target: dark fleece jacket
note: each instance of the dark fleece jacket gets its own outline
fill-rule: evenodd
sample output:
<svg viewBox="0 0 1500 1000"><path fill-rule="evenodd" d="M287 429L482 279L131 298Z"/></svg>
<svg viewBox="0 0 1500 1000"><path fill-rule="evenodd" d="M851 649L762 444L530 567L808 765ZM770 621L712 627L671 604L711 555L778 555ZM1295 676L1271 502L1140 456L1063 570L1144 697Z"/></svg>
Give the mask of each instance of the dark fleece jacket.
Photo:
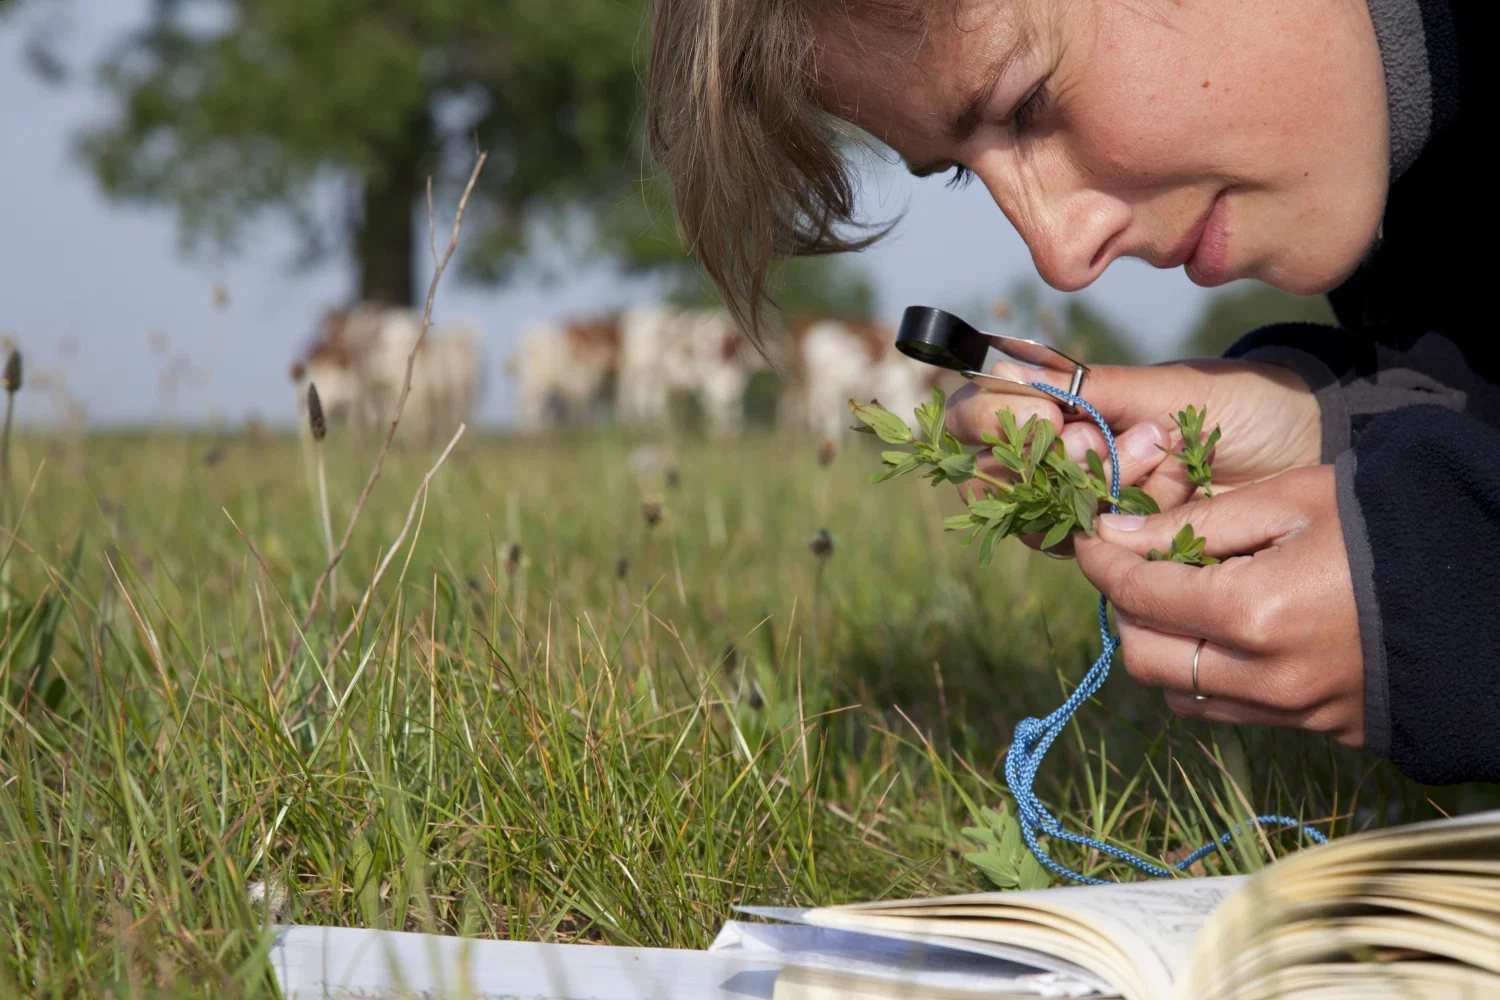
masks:
<svg viewBox="0 0 1500 1000"><path fill-rule="evenodd" d="M1392 181L1379 244L1355 275L1329 296L1341 327L1288 324L1258 330L1237 343L1229 355L1278 362L1295 369L1316 391L1322 407L1324 461L1336 465L1340 517L1354 582L1365 668L1367 746L1419 781L1437 784L1473 780L1500 781L1500 368L1500 351L1481 346L1495 339L1493 159L1480 146L1493 116L1489 76L1481 67L1481 0L1369 0L1385 65L1391 125Z"/></svg>

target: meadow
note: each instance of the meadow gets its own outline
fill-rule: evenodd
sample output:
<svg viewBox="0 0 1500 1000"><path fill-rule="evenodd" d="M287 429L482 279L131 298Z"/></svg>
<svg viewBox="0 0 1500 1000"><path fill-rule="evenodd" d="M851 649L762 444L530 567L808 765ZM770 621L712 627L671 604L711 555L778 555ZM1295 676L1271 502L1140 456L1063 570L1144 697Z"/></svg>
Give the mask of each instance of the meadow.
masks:
<svg viewBox="0 0 1500 1000"><path fill-rule="evenodd" d="M878 451L851 435L832 456L811 441L765 432L722 443L682 433L651 443L601 431L530 440L468 433L422 491L439 448L407 443L389 457L338 570L335 609L305 614L326 557L310 442L293 434L22 436L11 444L7 531L0 535L0 996L275 996L265 954L273 922L396 928L475 936L703 948L736 903L800 904L979 889L1034 880L1016 845L999 764L1016 720L1054 709L1098 652L1093 593L1074 567L1007 542L987 569L940 526L957 499L913 480L870 486ZM1419 789L1375 761L1310 737L1183 724L1119 670L1047 759L1037 790L1067 825L1170 861L1250 813L1298 814L1332 834L1496 803L1493 789ZM324 444L334 536L339 537L379 445L334 428ZM1201 870L1244 873L1298 847L1296 834L1248 831ZM1098 876L1129 879L1131 870L1080 849L1051 844L1060 861ZM418 516L362 614L355 613L378 564L391 550L415 496Z"/></svg>

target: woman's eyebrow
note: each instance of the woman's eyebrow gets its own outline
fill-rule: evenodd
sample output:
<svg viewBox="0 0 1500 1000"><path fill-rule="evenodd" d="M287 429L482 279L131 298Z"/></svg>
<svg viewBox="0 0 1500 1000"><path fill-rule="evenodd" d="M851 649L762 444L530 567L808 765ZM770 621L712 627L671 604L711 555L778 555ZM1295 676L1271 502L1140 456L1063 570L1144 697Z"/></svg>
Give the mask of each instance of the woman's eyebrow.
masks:
<svg viewBox="0 0 1500 1000"><path fill-rule="evenodd" d="M996 90L1010 68L1030 47L1030 33L1023 31L1016 31L1008 47L985 71L978 86L973 90L950 121L946 129L948 138L957 143L962 143L969 140L982 122Z"/></svg>

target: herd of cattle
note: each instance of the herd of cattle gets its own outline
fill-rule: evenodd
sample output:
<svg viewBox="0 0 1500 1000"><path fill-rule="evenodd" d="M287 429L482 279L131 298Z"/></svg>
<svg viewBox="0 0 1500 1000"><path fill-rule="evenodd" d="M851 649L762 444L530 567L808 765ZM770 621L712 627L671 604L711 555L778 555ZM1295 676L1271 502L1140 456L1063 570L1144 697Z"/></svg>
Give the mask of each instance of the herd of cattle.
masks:
<svg viewBox="0 0 1500 1000"><path fill-rule="evenodd" d="M730 434L743 427L747 392L756 374L775 371L784 381L776 402L776 422L833 437L849 424L847 400L875 398L892 411L908 414L938 386L948 389L960 377L911 361L893 349L894 330L877 325L825 318L803 319L768 341L766 356L757 351L726 313L650 304L591 319L529 326L521 332L517 349L503 367L515 384L521 428L532 431L608 418L633 426L664 425L670 418L673 396L694 396L710 430ZM329 420L372 429L387 425L405 377L408 358L420 334L421 316L408 310L361 306L329 311L323 318L314 341L290 372L305 406L307 384L315 384ZM470 416L480 397L483 367L478 339L470 328L433 325L417 349L402 425L427 438L442 435Z"/></svg>

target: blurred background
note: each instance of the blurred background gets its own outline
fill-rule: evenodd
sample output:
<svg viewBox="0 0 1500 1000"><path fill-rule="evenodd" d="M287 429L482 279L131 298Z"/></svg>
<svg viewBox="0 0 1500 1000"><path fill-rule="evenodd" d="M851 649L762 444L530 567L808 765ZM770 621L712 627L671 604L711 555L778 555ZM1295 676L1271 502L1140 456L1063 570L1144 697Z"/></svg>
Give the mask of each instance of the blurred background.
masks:
<svg viewBox="0 0 1500 1000"><path fill-rule="evenodd" d="M425 182L433 177L439 253L445 244L458 194L480 148L492 154L466 219L459 254L437 297L425 397L437 424L464 415L497 429L605 419L619 412L630 338L647 353L691 352L709 313L651 313L648 306L711 307L713 303L675 239L669 210L644 161L638 97L648 38L640 0L0 0L0 190L10 237L0 244L0 337L24 350L29 388L16 418L28 425L290 426L302 384L317 380L337 419L378 423L382 405L378 353L401 357L431 276ZM890 239L858 257L792 265L780 288L798 336L822 319L855 323L816 354L865 349L874 358L906 304L939 304L981 323L1050 339L1095 361L1151 361L1182 354L1215 354L1242 332L1272 319L1328 316L1323 300L1296 300L1250 282L1207 293L1174 273L1123 260L1087 292L1064 296L1040 286L1025 248L983 189L916 181L886 157L864 156L867 214L903 218ZM814 407L776 405L781 380L732 371L751 418L812 419ZM724 365L682 374L667 390L688 394L726 376ZM879 377L872 362L823 393L834 397ZM634 419L660 419L660 401L636 399ZM786 356L795 384L802 354ZM368 302L382 309L330 313Z"/></svg>

